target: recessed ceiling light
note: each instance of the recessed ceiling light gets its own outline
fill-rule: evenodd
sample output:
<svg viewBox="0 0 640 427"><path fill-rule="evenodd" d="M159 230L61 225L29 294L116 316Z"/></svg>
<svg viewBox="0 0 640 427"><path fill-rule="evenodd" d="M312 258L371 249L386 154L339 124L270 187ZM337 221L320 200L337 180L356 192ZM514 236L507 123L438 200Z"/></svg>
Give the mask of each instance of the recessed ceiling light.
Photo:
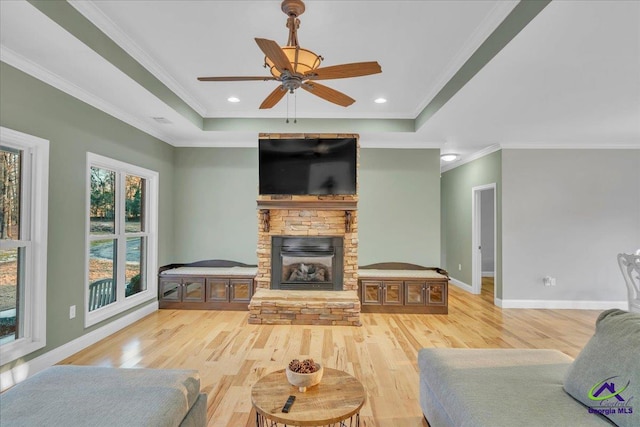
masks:
<svg viewBox="0 0 640 427"><path fill-rule="evenodd" d="M228 102L234 103L236 103L240 102L240 99L236 97L232 96L232 97L227 98Z"/></svg>
<svg viewBox="0 0 640 427"><path fill-rule="evenodd" d="M378 104L382 104L387 102L387 99L381 97L374 100L374 102Z"/></svg>
<svg viewBox="0 0 640 427"><path fill-rule="evenodd" d="M452 162L458 159L459 157L459 155L451 153L447 154L444 154L440 156L441 160L445 162Z"/></svg>

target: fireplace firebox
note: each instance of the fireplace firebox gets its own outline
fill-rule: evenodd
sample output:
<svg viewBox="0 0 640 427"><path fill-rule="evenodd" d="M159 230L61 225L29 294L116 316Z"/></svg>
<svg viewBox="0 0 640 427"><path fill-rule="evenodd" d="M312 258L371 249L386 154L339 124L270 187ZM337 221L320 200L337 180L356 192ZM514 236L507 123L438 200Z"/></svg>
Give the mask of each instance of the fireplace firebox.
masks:
<svg viewBox="0 0 640 427"><path fill-rule="evenodd" d="M343 237L308 237L286 236L272 236L271 289L292 290L343 290Z"/></svg>

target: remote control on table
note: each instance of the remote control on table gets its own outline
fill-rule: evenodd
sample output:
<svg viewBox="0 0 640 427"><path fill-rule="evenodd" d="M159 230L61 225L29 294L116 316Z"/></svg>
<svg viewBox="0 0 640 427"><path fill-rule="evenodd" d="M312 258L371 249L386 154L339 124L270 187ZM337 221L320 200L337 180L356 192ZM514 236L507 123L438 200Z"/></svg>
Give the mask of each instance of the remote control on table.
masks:
<svg viewBox="0 0 640 427"><path fill-rule="evenodd" d="M290 395L281 411L284 413L288 413L295 399L295 397L294 395Z"/></svg>

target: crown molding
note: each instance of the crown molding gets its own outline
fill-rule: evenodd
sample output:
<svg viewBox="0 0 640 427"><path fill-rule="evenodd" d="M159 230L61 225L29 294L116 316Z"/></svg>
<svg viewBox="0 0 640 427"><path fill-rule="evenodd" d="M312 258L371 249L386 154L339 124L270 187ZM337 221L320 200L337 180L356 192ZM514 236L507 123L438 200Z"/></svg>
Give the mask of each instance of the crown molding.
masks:
<svg viewBox="0 0 640 427"><path fill-rule="evenodd" d="M363 140L361 135L360 144L361 148L372 149L431 149L440 150L441 143L432 143L424 141L403 141L397 142L385 140L383 141L376 141L374 136L369 140Z"/></svg>
<svg viewBox="0 0 640 427"><path fill-rule="evenodd" d="M476 28L460 50L455 56L447 65L432 89L418 106L414 112L412 118L416 118L462 67L465 63L477 50L500 24L508 16L519 2L511 0L498 2L489 13Z"/></svg>
<svg viewBox="0 0 640 427"><path fill-rule="evenodd" d="M605 142L594 144L582 143L584 144L576 143L569 143L563 142L555 143L551 142L529 143L506 143L500 144L502 149L565 149L569 150L578 149L640 149L640 141L635 142L629 142L615 143Z"/></svg>
<svg viewBox="0 0 640 427"><path fill-rule="evenodd" d="M121 110L110 103L83 89L6 47L0 44L0 61L4 62L9 65L77 99L98 109L152 136L170 144L174 145L172 139L168 135L145 122L140 120L134 116Z"/></svg>
<svg viewBox="0 0 640 427"><path fill-rule="evenodd" d="M441 173L451 170L468 163L486 156L502 149L502 146L499 144L495 144L487 147L461 159L459 161L444 165L441 168Z"/></svg>
<svg viewBox="0 0 640 427"><path fill-rule="evenodd" d="M126 52L192 108L203 118L207 112L205 107L201 104L162 67L154 60L141 48L119 27L96 6L93 1L87 0L69 0L68 3L105 34Z"/></svg>
<svg viewBox="0 0 640 427"><path fill-rule="evenodd" d="M207 140L178 140L173 145L179 148L257 148L258 142L258 134L256 131L255 137L251 139L248 137L240 141L231 141L218 139L209 141Z"/></svg>
<svg viewBox="0 0 640 427"><path fill-rule="evenodd" d="M483 157L496 151L510 149L518 150L522 149L539 150L587 150L591 149L596 150L616 150L635 149L640 150L640 142L607 143L593 144L557 143L510 143L494 144L465 157L459 161L441 166L441 172L445 172L453 169Z"/></svg>

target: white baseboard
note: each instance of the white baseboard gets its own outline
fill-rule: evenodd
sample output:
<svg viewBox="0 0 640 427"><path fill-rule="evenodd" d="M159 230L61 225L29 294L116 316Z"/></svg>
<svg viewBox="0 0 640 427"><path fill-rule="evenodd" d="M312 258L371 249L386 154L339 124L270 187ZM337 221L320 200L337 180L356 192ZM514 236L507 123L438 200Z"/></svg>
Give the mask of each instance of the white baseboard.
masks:
<svg viewBox="0 0 640 427"><path fill-rule="evenodd" d="M0 373L0 391L3 391L10 387L76 353L93 344L124 328L150 314L158 310L158 301L143 307L104 326L99 328L33 359Z"/></svg>
<svg viewBox="0 0 640 427"><path fill-rule="evenodd" d="M482 271L481 273L482 277L494 277L494 271Z"/></svg>
<svg viewBox="0 0 640 427"><path fill-rule="evenodd" d="M497 299L496 297L496 305L502 308L544 309L570 309L593 310L604 310L614 308L625 310L628 310L628 305L627 301L587 301L565 300L529 300Z"/></svg>
<svg viewBox="0 0 640 427"><path fill-rule="evenodd" d="M449 278L450 282L457 287L458 287L470 293L474 293L471 291L473 290L472 286L463 282L452 277Z"/></svg>

